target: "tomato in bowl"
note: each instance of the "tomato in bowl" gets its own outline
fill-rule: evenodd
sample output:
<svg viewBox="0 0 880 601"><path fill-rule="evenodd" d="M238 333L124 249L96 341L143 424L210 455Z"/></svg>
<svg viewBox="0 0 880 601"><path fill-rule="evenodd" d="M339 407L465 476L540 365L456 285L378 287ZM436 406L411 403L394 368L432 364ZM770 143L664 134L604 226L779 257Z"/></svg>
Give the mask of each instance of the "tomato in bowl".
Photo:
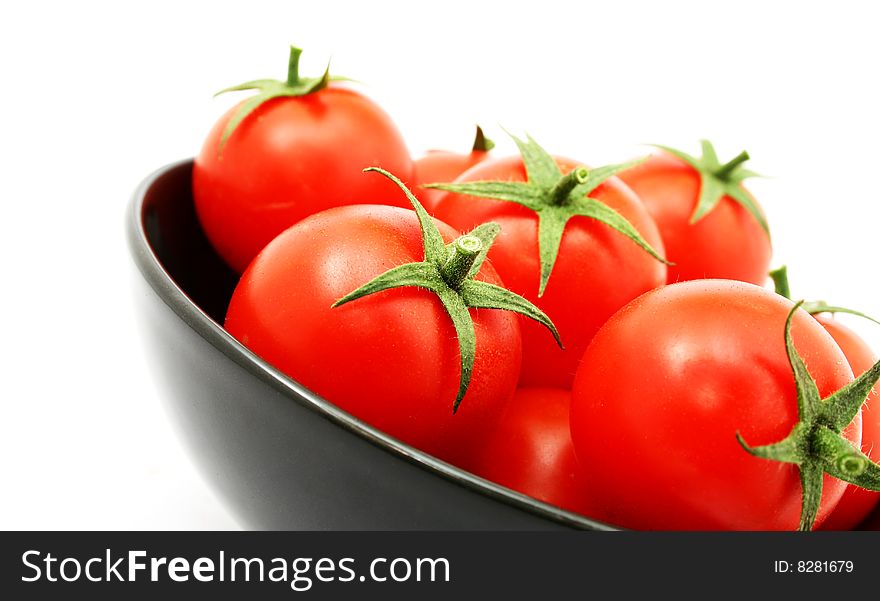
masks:
<svg viewBox="0 0 880 601"><path fill-rule="evenodd" d="M519 530L572 528L606 530L612 527L513 491L444 462L394 438L352 416L280 372L238 342L221 325L238 276L217 256L198 224L190 188L192 161L169 164L144 179L132 198L126 222L130 251L140 273L136 297L144 333L168 410L202 474L245 526L258 529L469 529Z"/></svg>

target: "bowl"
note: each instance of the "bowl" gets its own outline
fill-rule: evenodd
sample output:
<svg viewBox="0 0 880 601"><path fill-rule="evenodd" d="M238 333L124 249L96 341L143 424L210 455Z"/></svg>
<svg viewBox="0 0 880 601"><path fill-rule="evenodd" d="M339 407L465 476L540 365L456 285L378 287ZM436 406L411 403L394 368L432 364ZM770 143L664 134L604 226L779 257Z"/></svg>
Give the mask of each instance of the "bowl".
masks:
<svg viewBox="0 0 880 601"><path fill-rule="evenodd" d="M244 347L220 326L238 277L215 254L199 226L191 193L192 160L167 165L147 177L135 191L126 220L129 247L140 273L135 296L144 333L169 412L202 473L244 526L257 529L433 530L438 529L548 530L565 528L606 529L610 527L506 489L432 457L377 430L298 384Z"/></svg>
<svg viewBox="0 0 880 601"><path fill-rule="evenodd" d="M202 473L244 526L256 529L425 530L449 529L534 530L572 529L611 530L615 528L528 497L461 470L381 432L332 404L272 367L234 339L220 325L238 278L213 251L198 223L191 193L192 159L162 167L142 181L131 200L126 224L130 250L140 273L136 298L145 335L169 412ZM880 530L880 505L862 525L863 529Z"/></svg>

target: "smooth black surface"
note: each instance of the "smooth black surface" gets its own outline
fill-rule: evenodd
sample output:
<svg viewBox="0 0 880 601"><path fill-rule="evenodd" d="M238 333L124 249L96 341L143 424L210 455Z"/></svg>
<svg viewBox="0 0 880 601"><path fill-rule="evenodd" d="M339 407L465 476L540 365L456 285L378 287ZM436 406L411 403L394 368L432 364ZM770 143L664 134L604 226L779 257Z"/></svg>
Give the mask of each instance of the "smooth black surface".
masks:
<svg viewBox="0 0 880 601"><path fill-rule="evenodd" d="M817 533L809 537L793 532L712 532L708 533L646 532L438 532L11 532L0 537L0 590L11 600L57 599L120 600L223 599L295 600L299 591L310 601L360 598L389 600L512 599L696 599L868 599L876 597L876 535L872 533ZM149 567L154 559L164 558L168 561L156 567L155 582L150 567L130 573L129 549L147 553L136 561ZM65 571L75 582L59 580L60 566L72 560L85 567L91 561L92 582L70 565ZM55 560L52 570L56 582L51 582L42 561L50 553ZM178 567L175 576L186 581L173 581L168 566L174 560ZM107 575L106 567L119 561L117 575ZM194 565L208 566L197 580ZM21 558L30 549L39 553L28 556L29 567ZM287 564L288 570L279 574L277 566ZM242 560L255 562L249 570ZM43 570L38 577L33 565Z"/></svg>
<svg viewBox="0 0 880 601"><path fill-rule="evenodd" d="M133 197L127 222L130 248L141 275L136 293L143 328L170 411L203 473L246 526L263 529L552 529L564 527L601 528L605 526L507 490L437 460L375 430L303 388L249 352L219 326L237 278L214 253L197 224L190 191L191 161L185 161L162 168L144 181Z"/></svg>

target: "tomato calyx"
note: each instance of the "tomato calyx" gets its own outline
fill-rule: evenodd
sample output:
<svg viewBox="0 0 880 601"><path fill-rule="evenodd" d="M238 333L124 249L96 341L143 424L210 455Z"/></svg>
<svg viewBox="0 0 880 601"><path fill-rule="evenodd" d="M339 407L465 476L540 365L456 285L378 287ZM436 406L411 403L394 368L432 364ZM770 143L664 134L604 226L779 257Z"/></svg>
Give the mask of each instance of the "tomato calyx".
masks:
<svg viewBox="0 0 880 601"><path fill-rule="evenodd" d="M559 179L550 190L549 194L551 203L555 206L563 206L568 205L571 201L571 192L578 186L587 182L589 175L589 170L583 166L578 166L570 172Z"/></svg>
<svg viewBox="0 0 880 601"><path fill-rule="evenodd" d="M858 311L844 307L829 304L823 300L817 301L804 301L803 305L803 309L812 315L823 313L843 313L855 315L864 318L880 325L880 320ZM769 274L774 283L775 292L780 295L791 300L790 288L787 271L787 266L783 265L777 269L769 272Z"/></svg>
<svg viewBox="0 0 880 601"><path fill-rule="evenodd" d="M491 244L500 231L500 225L491 222L483 224L449 244L445 244L436 225L420 203L397 177L380 168L370 167L363 171L376 171L395 182L406 195L417 214L421 230L424 250L424 260L395 267L344 296L333 304L333 309L367 295L394 288L414 286L431 291L438 297L452 322L458 339L460 359L460 373L459 388L453 404L453 414L457 411L471 381L476 351L476 336L469 308L483 308L513 311L541 323L551 332L561 348L562 344L558 331L548 316L526 299L502 287L473 279L480 270Z"/></svg>
<svg viewBox="0 0 880 601"><path fill-rule="evenodd" d="M481 127L477 124L476 128L476 132L472 148L472 152L488 152L494 148L495 144L492 140L485 136Z"/></svg>
<svg viewBox="0 0 880 601"><path fill-rule="evenodd" d="M755 202L742 186L744 179L761 176L743 167L743 163L750 159L749 155L745 150L723 165L719 160L713 145L707 140L701 140L702 156L698 158L679 150L661 145L654 146L684 161L697 171L701 179L700 195L689 222L695 224L712 211L726 195L746 209L758 222L769 238L769 225Z"/></svg>
<svg viewBox="0 0 880 601"><path fill-rule="evenodd" d="M554 159L528 135L526 142L511 134L520 152L527 176L527 182L489 181L461 183L433 183L422 186L473 196L516 203L535 212L538 217L538 237L541 270L538 297L543 296L557 257L563 233L568 222L572 217L581 216L596 220L609 226L627 237L656 259L666 264L671 264L648 243L628 220L612 208L588 195L607 179L640 163L645 159L591 169L581 166L564 175Z"/></svg>
<svg viewBox="0 0 880 601"><path fill-rule="evenodd" d="M299 75L299 60L302 50L294 46L290 46L287 80L283 81L268 79L253 80L218 91L215 96L233 91L258 90L258 94L252 97L240 105L237 111L232 115L223 132L218 149L219 154L228 139L241 122L251 113L268 100L280 97L295 97L302 96L316 92L327 87L330 81L335 81L339 80L348 81L348 78L329 75L329 61L322 75L318 77L304 78Z"/></svg>
<svg viewBox="0 0 880 601"><path fill-rule="evenodd" d="M880 491L880 465L873 462L855 446L843 437L842 432L858 414L874 385L880 378L880 361L849 384L823 400L815 383L793 343L790 330L793 317L803 304L802 300L791 309L785 324L785 342L787 354L795 380L799 420L787 437L780 442L751 448L738 431L736 436L739 443L749 453L760 458L798 465L802 489L802 508L799 530L812 530L819 510L825 473L851 484L875 491Z"/></svg>

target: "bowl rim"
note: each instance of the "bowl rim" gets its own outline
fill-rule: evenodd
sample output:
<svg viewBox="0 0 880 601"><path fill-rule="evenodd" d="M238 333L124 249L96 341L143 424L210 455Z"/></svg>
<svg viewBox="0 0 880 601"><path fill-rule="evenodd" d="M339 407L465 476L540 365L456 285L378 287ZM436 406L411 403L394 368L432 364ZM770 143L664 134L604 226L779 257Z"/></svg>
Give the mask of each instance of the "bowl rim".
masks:
<svg viewBox="0 0 880 601"><path fill-rule="evenodd" d="M218 350L245 370L295 402L391 454L436 475L475 492L562 525L586 530L617 530L617 528L541 501L490 481L441 460L399 440L370 425L313 392L272 366L244 346L201 309L171 277L154 251L146 232L143 216L146 196L156 181L174 171L193 168L194 160L190 158L169 163L155 170L140 182L130 200L126 218L126 230L129 248L138 270L158 297L188 326Z"/></svg>

